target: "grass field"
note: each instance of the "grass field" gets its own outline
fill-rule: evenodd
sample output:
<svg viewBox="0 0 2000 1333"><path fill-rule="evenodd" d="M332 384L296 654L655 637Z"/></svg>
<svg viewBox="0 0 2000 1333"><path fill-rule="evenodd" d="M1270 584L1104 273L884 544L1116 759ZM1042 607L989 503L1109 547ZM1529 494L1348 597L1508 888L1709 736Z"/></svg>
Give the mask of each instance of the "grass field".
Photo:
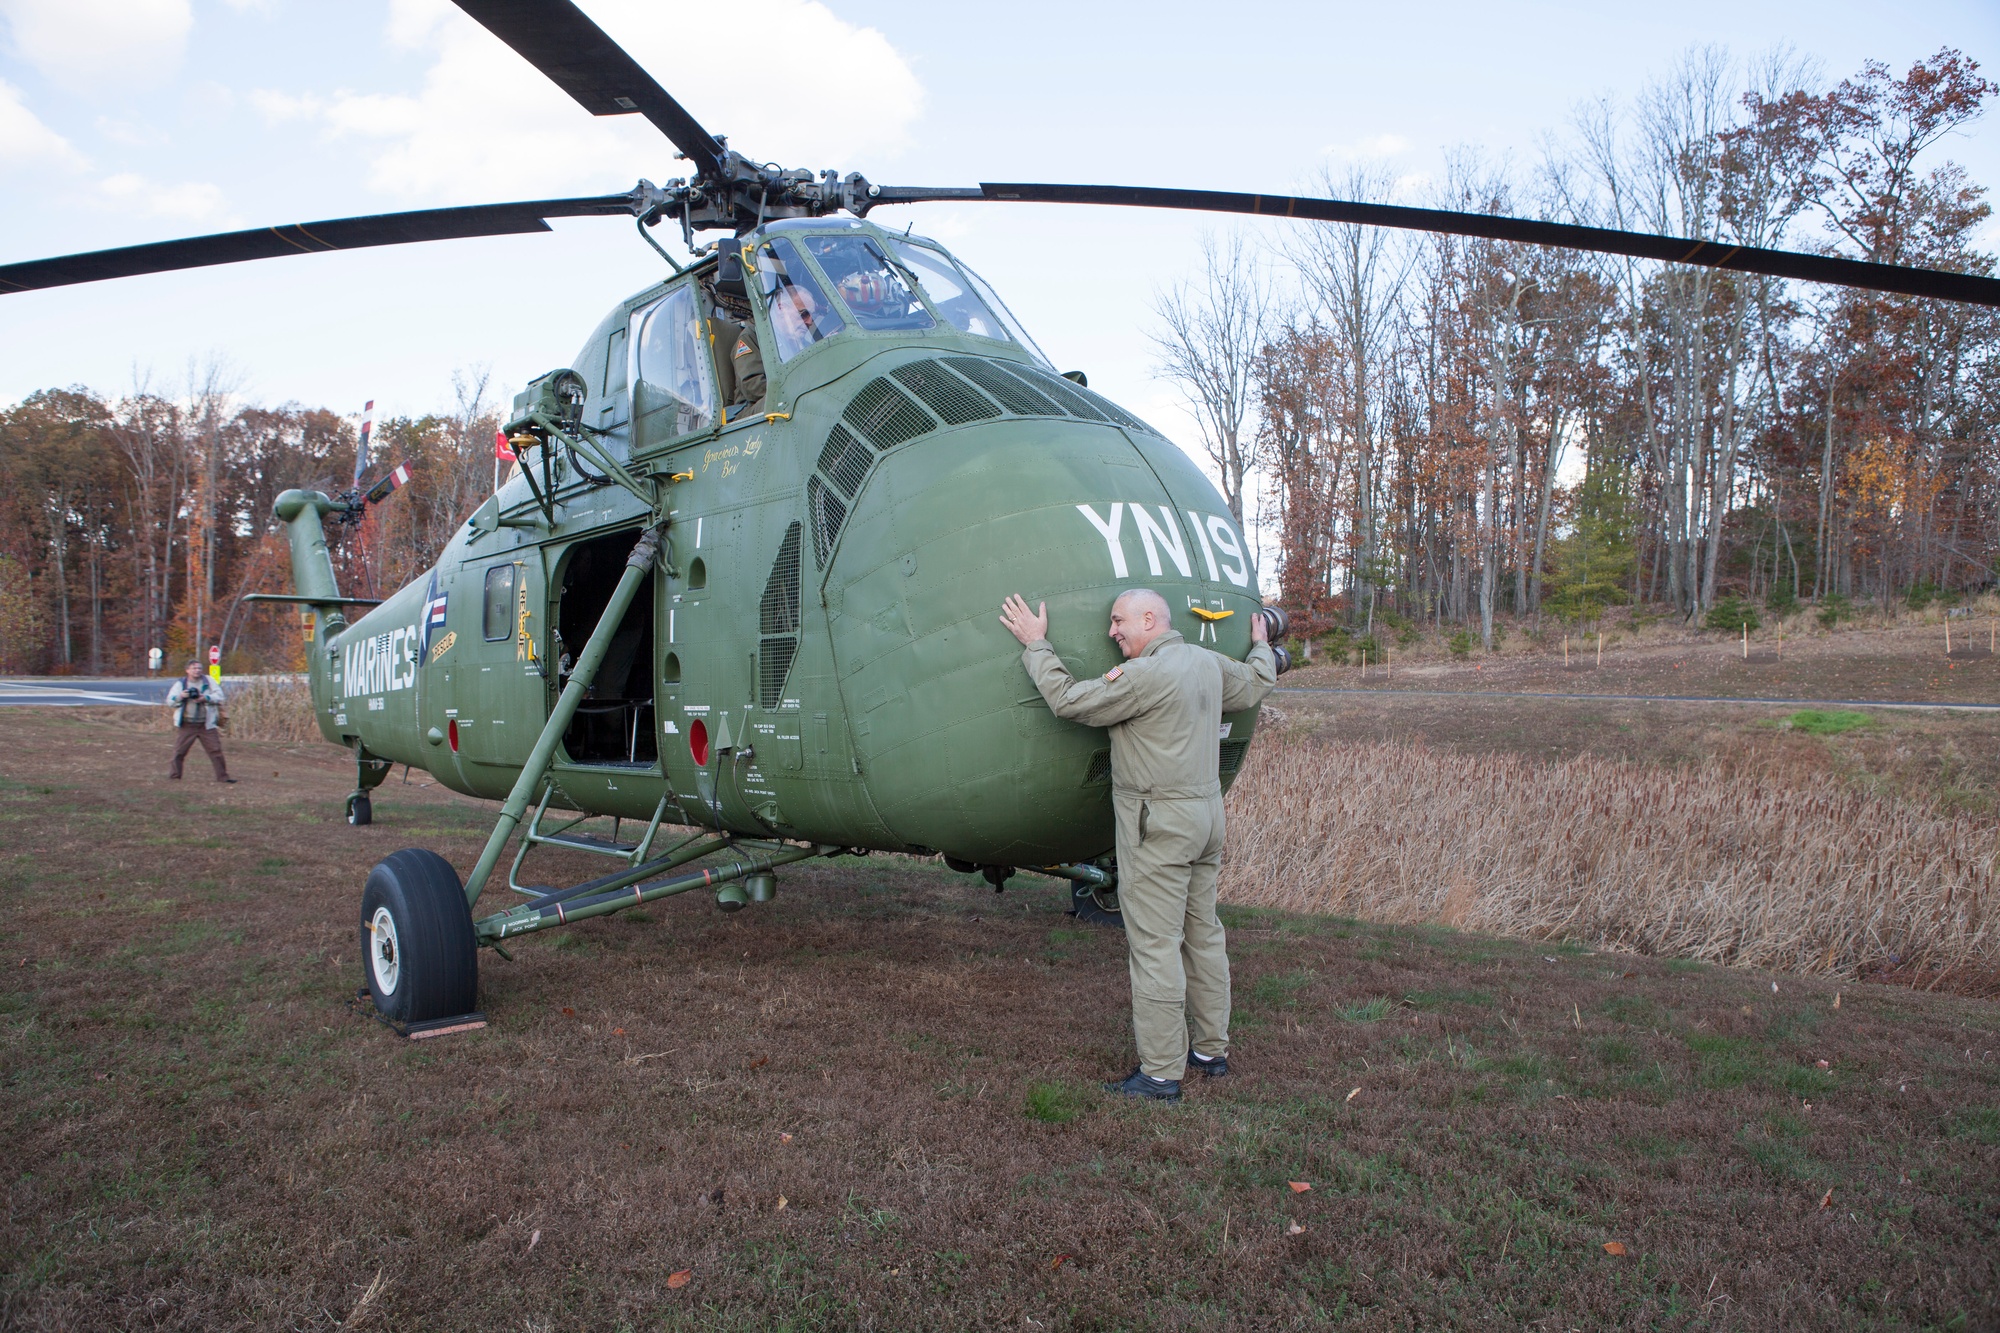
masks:
<svg viewBox="0 0 2000 1333"><path fill-rule="evenodd" d="M786 872L778 901L728 917L693 895L520 944L515 964L483 960L487 1031L412 1045L345 1007L359 980L352 920L365 867L392 849L422 843L468 864L487 809L414 782L384 787L370 829L338 822L348 771L330 746L235 745L236 787L162 780L164 738L79 715L21 711L0 766L0 1118L9 1138L2 1326L40 1329L1224 1329L1534 1325L1553 1328L1984 1328L2000 1318L2000 1007L1974 999L1664 961L1431 928L1232 908L1237 1073L1172 1107L1112 1105L1094 1087L1129 1062L1123 945L1115 934L1067 925L1055 889L1017 885L1003 896L930 864L874 857Z"/></svg>

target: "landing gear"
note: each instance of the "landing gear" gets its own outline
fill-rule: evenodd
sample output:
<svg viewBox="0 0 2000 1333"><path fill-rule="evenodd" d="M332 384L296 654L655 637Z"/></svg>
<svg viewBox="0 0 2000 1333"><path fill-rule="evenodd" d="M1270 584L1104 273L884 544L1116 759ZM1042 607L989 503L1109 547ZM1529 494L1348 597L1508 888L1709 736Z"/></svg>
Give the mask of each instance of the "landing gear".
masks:
<svg viewBox="0 0 2000 1333"><path fill-rule="evenodd" d="M469 1013L475 1007L477 976L476 942L470 914L457 873L441 856L423 849L404 849L382 860L371 870L363 893L359 931L368 990L380 1014L396 1023L422 1023Z"/></svg>
<svg viewBox="0 0 2000 1333"><path fill-rule="evenodd" d="M357 741L355 747L357 770L357 785L346 800L346 820L352 826L364 826L372 823L372 803L369 793L386 779L393 766L390 760L373 756Z"/></svg>

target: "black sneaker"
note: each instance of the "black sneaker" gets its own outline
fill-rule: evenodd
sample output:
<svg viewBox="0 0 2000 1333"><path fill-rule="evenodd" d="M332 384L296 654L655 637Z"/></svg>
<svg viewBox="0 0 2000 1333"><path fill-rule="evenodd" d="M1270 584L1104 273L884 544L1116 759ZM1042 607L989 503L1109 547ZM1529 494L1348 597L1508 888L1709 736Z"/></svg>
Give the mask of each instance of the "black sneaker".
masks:
<svg viewBox="0 0 2000 1333"><path fill-rule="evenodd" d="M1181 1097L1181 1086L1179 1081L1152 1078L1144 1074L1142 1068L1137 1067L1122 1081L1108 1082L1103 1085L1107 1092L1121 1096L1177 1103Z"/></svg>
<svg viewBox="0 0 2000 1333"><path fill-rule="evenodd" d="M1187 1059L1187 1067L1190 1072L1197 1072L1206 1078L1215 1078L1227 1076L1229 1072L1227 1056L1205 1057L1190 1049Z"/></svg>

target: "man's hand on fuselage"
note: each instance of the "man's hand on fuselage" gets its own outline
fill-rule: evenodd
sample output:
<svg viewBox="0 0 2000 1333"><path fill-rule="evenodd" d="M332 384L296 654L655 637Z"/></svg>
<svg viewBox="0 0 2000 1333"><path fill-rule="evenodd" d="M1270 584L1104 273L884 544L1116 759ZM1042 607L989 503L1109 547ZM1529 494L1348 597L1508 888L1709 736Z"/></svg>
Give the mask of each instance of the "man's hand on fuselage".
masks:
<svg viewBox="0 0 2000 1333"><path fill-rule="evenodd" d="M1046 638L1049 624L1045 601L1037 610L1031 610L1019 593L1009 595L1003 603L999 617L1005 627L1025 646Z"/></svg>

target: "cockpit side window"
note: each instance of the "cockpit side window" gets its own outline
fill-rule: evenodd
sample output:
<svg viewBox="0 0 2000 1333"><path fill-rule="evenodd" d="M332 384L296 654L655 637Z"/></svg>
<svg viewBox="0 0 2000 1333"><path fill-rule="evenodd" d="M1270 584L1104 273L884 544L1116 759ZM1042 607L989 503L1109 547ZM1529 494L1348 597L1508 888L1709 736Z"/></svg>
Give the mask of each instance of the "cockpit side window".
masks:
<svg viewBox="0 0 2000 1333"><path fill-rule="evenodd" d="M843 330L844 320L816 284L807 267L788 238L773 238L759 247L755 259L756 278L780 362L789 360L806 347Z"/></svg>
<svg viewBox="0 0 2000 1333"><path fill-rule="evenodd" d="M988 284L969 268L959 265L957 270L962 273L973 291L990 310L996 313L1014 339L1044 365L1052 368L1052 364L1047 357Z"/></svg>
<svg viewBox="0 0 2000 1333"><path fill-rule="evenodd" d="M694 288L684 286L673 291L642 314L638 329L638 372L642 413L670 412L672 421L666 433L675 436L707 428L715 413L715 394L711 376L712 359L698 312Z"/></svg>
<svg viewBox="0 0 2000 1333"><path fill-rule="evenodd" d="M799 243L814 259L860 327L869 330L925 330L935 327L935 320L899 270L870 236L809 234Z"/></svg>
<svg viewBox="0 0 2000 1333"><path fill-rule="evenodd" d="M1009 336L1002 322L971 287L965 278L943 254L924 246L892 240L891 244L898 259L915 274L930 303L952 325L963 332L1004 342L1009 341Z"/></svg>

